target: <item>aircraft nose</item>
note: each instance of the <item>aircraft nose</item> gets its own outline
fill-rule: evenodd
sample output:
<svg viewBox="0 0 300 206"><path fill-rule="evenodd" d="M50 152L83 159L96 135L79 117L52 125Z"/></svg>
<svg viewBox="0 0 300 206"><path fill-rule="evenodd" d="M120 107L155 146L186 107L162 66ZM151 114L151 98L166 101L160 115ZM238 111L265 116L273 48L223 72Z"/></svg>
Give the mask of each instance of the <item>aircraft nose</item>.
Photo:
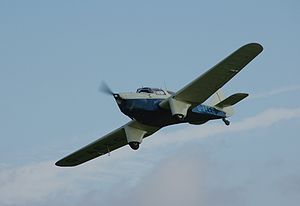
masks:
<svg viewBox="0 0 300 206"><path fill-rule="evenodd" d="M121 103L125 100L122 98L121 98L119 94L113 94L114 97L118 105L123 104Z"/></svg>

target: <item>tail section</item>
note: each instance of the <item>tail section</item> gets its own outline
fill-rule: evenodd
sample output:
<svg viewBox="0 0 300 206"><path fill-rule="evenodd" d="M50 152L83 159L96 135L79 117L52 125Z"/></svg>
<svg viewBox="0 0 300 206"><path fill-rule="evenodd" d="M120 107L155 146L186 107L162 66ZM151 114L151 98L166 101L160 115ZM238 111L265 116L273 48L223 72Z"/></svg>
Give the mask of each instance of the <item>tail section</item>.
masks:
<svg viewBox="0 0 300 206"><path fill-rule="evenodd" d="M230 96L226 98L225 97L222 91L219 89L216 93L212 95L211 107L212 106L225 112L226 113L226 117L229 117L233 115L234 114L234 110L232 106L239 102L248 96L248 94L244 93L237 93Z"/></svg>

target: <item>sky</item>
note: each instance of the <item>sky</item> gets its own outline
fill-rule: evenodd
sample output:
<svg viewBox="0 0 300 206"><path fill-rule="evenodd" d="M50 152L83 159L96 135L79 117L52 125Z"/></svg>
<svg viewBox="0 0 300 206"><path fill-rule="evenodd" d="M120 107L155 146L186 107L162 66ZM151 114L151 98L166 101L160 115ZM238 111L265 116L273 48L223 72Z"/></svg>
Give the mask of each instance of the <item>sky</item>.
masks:
<svg viewBox="0 0 300 206"><path fill-rule="evenodd" d="M158 205L229 205L233 206L240 205L298 205L300 200L300 140L299 136L300 120L300 65L299 61L300 47L300 2L295 0L279 1L258 0L248 1L155 1L0 1L0 205L7 206L39 205L43 206L58 205ZM176 91L206 71L232 52L249 42L257 42L264 46L264 51L230 82L223 87L227 95L237 92L246 92L251 95L235 107L236 114L230 118L231 125L227 128L222 121L211 121L204 125L178 125L165 128L145 140L138 151L131 150L128 146L74 168L60 168L53 165L57 160L128 122L129 118L122 114L111 97L99 93L98 88L104 79L116 92L134 91L141 86L161 87Z"/></svg>

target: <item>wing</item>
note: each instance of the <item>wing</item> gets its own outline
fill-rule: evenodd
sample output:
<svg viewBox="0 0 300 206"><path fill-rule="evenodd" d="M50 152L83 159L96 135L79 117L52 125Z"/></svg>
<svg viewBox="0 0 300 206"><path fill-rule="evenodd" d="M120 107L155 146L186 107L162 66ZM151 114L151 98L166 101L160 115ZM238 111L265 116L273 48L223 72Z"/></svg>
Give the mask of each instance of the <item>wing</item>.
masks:
<svg viewBox="0 0 300 206"><path fill-rule="evenodd" d="M145 125L134 120L121 127L102 137L86 146L56 162L55 165L59 166L66 167L76 166L90 160L115 150L128 144L124 128L126 126L137 128L143 130L147 132L144 137L144 138L161 129L157 127L153 127Z"/></svg>
<svg viewBox="0 0 300 206"><path fill-rule="evenodd" d="M260 53L262 52L263 48L260 44L256 43L250 43L240 48L209 70L187 85L173 95L173 98L189 103L193 106L203 103L205 101L220 88L236 75L240 71L251 61ZM159 105L165 108L168 104L168 100L165 100Z"/></svg>

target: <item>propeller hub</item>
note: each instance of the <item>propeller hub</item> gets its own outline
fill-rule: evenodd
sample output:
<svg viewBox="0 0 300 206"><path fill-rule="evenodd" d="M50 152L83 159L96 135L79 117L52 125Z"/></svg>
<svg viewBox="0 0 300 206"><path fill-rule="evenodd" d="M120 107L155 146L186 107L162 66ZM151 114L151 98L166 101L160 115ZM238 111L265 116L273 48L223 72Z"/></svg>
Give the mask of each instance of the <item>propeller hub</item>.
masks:
<svg viewBox="0 0 300 206"><path fill-rule="evenodd" d="M121 98L119 94L113 94L114 97L118 105L123 104L121 103L125 100Z"/></svg>
<svg viewBox="0 0 300 206"><path fill-rule="evenodd" d="M118 93L114 93L110 87L104 82L103 81L99 88L99 92L100 91L108 95L112 95L115 99L118 105L119 105L124 101L123 97L122 99Z"/></svg>

